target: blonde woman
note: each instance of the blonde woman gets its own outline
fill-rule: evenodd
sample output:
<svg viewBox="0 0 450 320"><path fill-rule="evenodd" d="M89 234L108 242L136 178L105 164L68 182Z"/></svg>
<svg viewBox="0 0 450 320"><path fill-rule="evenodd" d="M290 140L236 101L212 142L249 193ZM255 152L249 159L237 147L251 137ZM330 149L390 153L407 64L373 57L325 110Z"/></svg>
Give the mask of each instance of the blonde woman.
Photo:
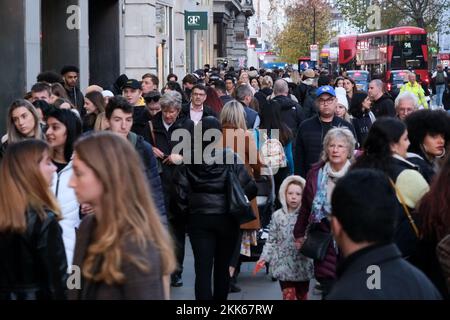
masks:
<svg viewBox="0 0 450 320"><path fill-rule="evenodd" d="M234 152L238 154L240 158L243 162L249 174L252 178L259 178L262 165L252 133L247 130L244 108L240 102L236 101L231 101L226 103L220 114L220 120L222 128L222 139L218 144L229 148ZM230 277L231 275L230 290L237 293L240 289L235 286L236 278L234 271L239 264L240 248L241 239L239 239L230 266ZM256 198L251 201L251 206L256 218L256 219L240 226L241 230L245 230L249 232L253 232L261 227L260 223L259 214Z"/></svg>
<svg viewBox="0 0 450 320"><path fill-rule="evenodd" d="M31 139L10 145L0 165L0 271L0 300L65 299L67 262L62 237L62 231L58 223L60 216L59 208L50 188L52 177L56 169L50 158L50 149L45 141Z"/></svg>
<svg viewBox="0 0 450 320"><path fill-rule="evenodd" d="M111 300L138 299L155 300L168 298L168 275L176 268L172 242L160 221L154 204L150 195L140 159L132 145L120 136L109 132L97 132L83 138L76 143L73 161L74 173L68 185L75 190L79 202L91 205L95 214L86 216L81 223L74 254L74 264L80 266L83 286L80 290L72 290L69 294L69 299L84 300L104 299Z"/></svg>
<svg viewBox="0 0 450 320"><path fill-rule="evenodd" d="M2 145L0 149L0 158L9 145L30 138L42 139L43 136L38 113L36 109L28 100L18 99L13 102L9 108L7 118L7 133L1 140Z"/></svg>

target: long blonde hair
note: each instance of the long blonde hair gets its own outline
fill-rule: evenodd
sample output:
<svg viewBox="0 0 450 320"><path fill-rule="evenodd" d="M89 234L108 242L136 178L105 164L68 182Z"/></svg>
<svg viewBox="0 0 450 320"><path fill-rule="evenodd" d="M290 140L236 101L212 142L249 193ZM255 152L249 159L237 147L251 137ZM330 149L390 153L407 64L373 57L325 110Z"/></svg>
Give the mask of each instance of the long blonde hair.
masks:
<svg viewBox="0 0 450 320"><path fill-rule="evenodd" d="M245 117L245 111L241 103L237 101L233 100L226 103L223 108L220 114L220 121L222 126L229 125L236 129L243 129L245 132L247 129Z"/></svg>
<svg viewBox="0 0 450 320"><path fill-rule="evenodd" d="M35 209L41 220L46 218L45 210L50 210L60 219L60 209L48 183L40 171L39 164L43 157L45 151L50 152L48 144L42 140L31 139L18 142L13 144L8 147L0 165L0 232L10 231L22 233L26 231L27 224L26 219L26 209Z"/></svg>
<svg viewBox="0 0 450 320"><path fill-rule="evenodd" d="M14 100L8 110L7 130L8 144L9 144L21 141L28 138L22 135L17 129L12 118L12 114L14 110L20 107L25 107L29 111L30 111L34 119L35 123L34 130L34 134L33 138L38 139L42 139L42 131L40 126L39 117L37 111L33 105L29 101L22 99Z"/></svg>
<svg viewBox="0 0 450 320"><path fill-rule="evenodd" d="M145 251L149 243L153 244L159 252L162 264L162 273L167 276L175 269L176 265L172 241L161 222L154 203L150 195L150 191L144 176L143 165L137 153L129 142L115 134L105 131L92 134L81 139L75 144L75 151L79 159L92 169L103 186L104 191L100 202L102 213L95 216L97 224L92 243L88 247L86 257L83 264L83 274L87 279L106 282L107 284L122 283L127 279L121 269L123 258L127 259L144 272L149 272L151 267L138 256L133 256L123 251L123 245L126 240L131 240L137 244L141 252ZM98 272L94 274L93 268L97 257L101 257L101 265Z"/></svg>

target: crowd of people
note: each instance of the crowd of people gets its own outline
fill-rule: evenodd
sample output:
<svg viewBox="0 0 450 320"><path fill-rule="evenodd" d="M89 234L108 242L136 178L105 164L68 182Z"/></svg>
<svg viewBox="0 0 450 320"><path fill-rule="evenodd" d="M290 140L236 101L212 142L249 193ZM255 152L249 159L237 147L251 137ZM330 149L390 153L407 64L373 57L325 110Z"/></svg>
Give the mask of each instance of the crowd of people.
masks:
<svg viewBox="0 0 450 320"><path fill-rule="evenodd" d="M355 82L344 74L332 78L326 70L267 70L261 69L223 70L206 67L183 77L171 74L164 81L149 72L137 80L121 74L107 89L93 84L82 93L78 87L79 68L66 65L60 73L46 72L39 74L30 92L12 102L7 111L7 132L0 140L0 267L0 299L170 299L170 287L182 287L186 234L192 247L195 264L195 297L199 300L226 300L230 292L240 292L238 277L243 257L254 256L263 229L269 233L256 262L258 268L266 266L272 278L279 281L283 300L307 300L311 280L315 279L316 289L323 299L449 299L450 281L449 255L450 247L450 115L444 110L430 108L412 73L394 101L381 79L371 80L367 92L358 91ZM230 212L231 197L237 189L246 200L246 214L253 218L241 224ZM374 289L368 286L366 268L374 265L380 266L383 287ZM275 199L268 210L261 208L261 185L267 181ZM438 94L448 89L448 75L438 68L434 77ZM78 273L82 286L69 285L68 277Z"/></svg>

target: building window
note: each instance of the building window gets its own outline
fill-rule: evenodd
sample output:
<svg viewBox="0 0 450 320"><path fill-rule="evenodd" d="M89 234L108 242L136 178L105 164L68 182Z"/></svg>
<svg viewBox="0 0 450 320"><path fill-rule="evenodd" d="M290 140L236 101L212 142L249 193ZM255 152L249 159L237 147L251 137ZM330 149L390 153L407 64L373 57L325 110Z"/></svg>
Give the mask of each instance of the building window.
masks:
<svg viewBox="0 0 450 320"><path fill-rule="evenodd" d="M156 35L159 36L168 36L169 29L169 25L168 18L169 20L168 11L168 7L160 4L156 4L155 11L155 19Z"/></svg>

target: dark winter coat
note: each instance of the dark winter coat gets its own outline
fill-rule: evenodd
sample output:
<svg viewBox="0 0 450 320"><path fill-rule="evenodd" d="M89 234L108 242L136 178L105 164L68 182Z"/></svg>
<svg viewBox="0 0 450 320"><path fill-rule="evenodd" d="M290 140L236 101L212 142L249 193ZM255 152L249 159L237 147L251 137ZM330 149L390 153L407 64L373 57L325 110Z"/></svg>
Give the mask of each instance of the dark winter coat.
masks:
<svg viewBox="0 0 450 320"><path fill-rule="evenodd" d="M313 201L317 191L317 182L319 171L325 164L324 162L320 162L315 164L308 173L305 186L302 197L302 203L294 229L294 235L295 239L304 237L309 223ZM338 259L337 253L332 241L329 247L326 255L323 261L314 261L314 271L316 279L320 278L333 279L336 277L336 267ZM327 232L331 232L330 225L325 222L320 222L320 230Z"/></svg>
<svg viewBox="0 0 450 320"><path fill-rule="evenodd" d="M441 296L435 287L421 271L402 259L401 254L397 247L393 244L371 246L360 250L354 253L345 259L338 269L338 279L334 284L327 298L329 300L354 300L358 299L367 300L440 300ZM367 283L377 285L376 281L370 281L376 274L368 268L377 265L380 277L379 288L369 288Z"/></svg>
<svg viewBox="0 0 450 320"><path fill-rule="evenodd" d="M163 279L161 261L158 249L151 242L147 243L147 247L145 251L140 250L136 243L125 237L123 245L123 252L137 256L151 267L151 271L147 273L142 271L133 264L127 260L123 258L121 269L125 276L125 281L122 285L117 284L109 285L104 282L94 282L88 280L81 275L81 290L74 289L69 291L69 300L164 300ZM88 215L83 219L78 233L78 237L75 249L74 260L75 265L82 266L84 262L88 248L92 241L96 226L95 215ZM100 261L98 258L94 267L97 271L100 266Z"/></svg>
<svg viewBox="0 0 450 320"><path fill-rule="evenodd" d="M317 162L323 149L323 140L327 132L332 127L347 127L353 134L356 137L353 125L338 117L334 117L329 128L325 127L318 115L302 122L297 133L294 158L295 164L295 174L306 177L311 165Z"/></svg>
<svg viewBox="0 0 450 320"><path fill-rule="evenodd" d="M392 98L389 94L385 93L377 100L375 102L374 100L371 110L374 114L376 118L378 118L384 116L388 116L395 117L396 115L395 107L394 106L394 102Z"/></svg>
<svg viewBox="0 0 450 320"><path fill-rule="evenodd" d="M305 118L301 108L299 104L294 101L289 97L280 95L272 99L279 104L281 108L281 120L290 128L293 133L295 139L295 134L296 134L300 125Z"/></svg>
<svg viewBox="0 0 450 320"><path fill-rule="evenodd" d="M228 213L227 193L228 181L228 167L232 165L220 164L216 164L208 165L204 164L202 165L189 165L178 167L175 172L173 182L175 184L176 200L180 213L185 214L194 214L217 215ZM234 154L234 163L233 168L249 200L255 199L257 192L257 187L255 181L248 173L244 164L238 164L238 157ZM228 150L223 152L225 161L225 154L232 151Z"/></svg>
<svg viewBox="0 0 450 320"><path fill-rule="evenodd" d="M134 106L133 109L133 124L131 130L133 132L138 135L144 137L145 141L150 142L151 140L151 134L150 129L149 122L152 118L150 113L146 107L140 106Z"/></svg>
<svg viewBox="0 0 450 320"><path fill-rule="evenodd" d="M435 174L436 173L432 163L424 156L422 152L418 153L408 153L408 155L407 160L420 168L420 171L425 179L430 184Z"/></svg>
<svg viewBox="0 0 450 320"><path fill-rule="evenodd" d="M305 119L308 119L318 114L317 108L315 104L316 94L316 88L312 86L304 84L305 83L300 83L294 92L294 94L302 107Z"/></svg>
<svg viewBox="0 0 450 320"><path fill-rule="evenodd" d="M85 101L84 103L84 98L83 94L78 87L76 87L68 89L65 87L66 92L69 98L72 103L80 113L81 116L83 116L87 113L84 107Z"/></svg>
<svg viewBox="0 0 450 320"><path fill-rule="evenodd" d="M369 115L369 113L364 113L359 117L353 117L352 119L352 123L354 127L358 143L358 148L362 148L367 137L369 131L372 125L372 120Z"/></svg>
<svg viewBox="0 0 450 320"><path fill-rule="evenodd" d="M27 228L24 234L0 232L0 300L25 300L48 299L65 299L67 273L67 263L61 228L54 214L48 210L46 219L42 221L34 210L30 209L26 212Z"/></svg>
<svg viewBox="0 0 450 320"><path fill-rule="evenodd" d="M132 142L141 159L143 162L146 176L154 202L158 210L158 212L164 225L167 225L166 209L164 202L164 197L161 180L160 178L157 161L153 153L152 146L147 142L146 142L142 136L139 136L132 132L130 132L128 136L129 141Z"/></svg>
<svg viewBox="0 0 450 320"><path fill-rule="evenodd" d="M261 113L265 106L267 106L268 103L267 98L271 96L273 92L273 90L269 88L263 88L254 94L254 96L258 101L260 113Z"/></svg>
<svg viewBox="0 0 450 320"><path fill-rule="evenodd" d="M151 145L161 150L166 155L170 155L173 149L178 143L182 142L182 138L176 141L172 141L172 133L178 129L188 130L193 138L194 122L181 114L168 130L163 126L162 113L160 112L152 119L154 138L157 141L153 141L153 137L151 137ZM176 165L168 164L164 164L160 159L156 159L161 163L162 171L160 175L162 184L166 210L168 220L174 218L173 211L174 202L172 200L175 195L175 192L173 184L173 175ZM184 150L186 151L191 153L191 150Z"/></svg>

